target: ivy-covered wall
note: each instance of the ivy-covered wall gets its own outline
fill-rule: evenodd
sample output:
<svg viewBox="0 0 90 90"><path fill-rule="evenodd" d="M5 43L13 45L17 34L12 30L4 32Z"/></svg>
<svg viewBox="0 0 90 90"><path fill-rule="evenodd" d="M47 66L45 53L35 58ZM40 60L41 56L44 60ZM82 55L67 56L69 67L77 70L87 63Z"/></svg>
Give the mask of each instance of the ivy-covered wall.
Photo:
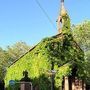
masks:
<svg viewBox="0 0 90 90"><path fill-rule="evenodd" d="M54 69L57 71L55 79L56 83L55 84L57 88L60 86L61 86L61 84L63 76L68 75L72 74L71 73L71 71L73 63L78 62L78 64L82 62L83 60L83 52L81 50L74 41L68 41L63 35L64 40L63 41L62 36L58 35L60 36L50 37L52 38L46 38L41 41L33 50L29 52L24 56L21 58L15 63L8 68L7 71L6 78L5 76L6 85L8 85L9 80L19 80L23 77L22 74L23 71L26 70L29 72L29 76L33 81L35 84L34 80L37 79L42 81L38 81L39 82L43 81L41 82L43 83L41 83L43 87L44 88L39 90L44 90L45 87L45 90L49 90L50 87L47 87L46 89L47 84L46 86L44 85L43 84L45 84L45 81L41 80L42 79L39 79L42 75L49 80L50 83L50 78L48 74L48 71L51 70L51 62L53 61L55 64ZM63 65L64 63L68 63L61 67L57 67L60 65Z"/></svg>
<svg viewBox="0 0 90 90"><path fill-rule="evenodd" d="M77 76L80 77L84 77L84 67L83 69L84 63L84 54L83 52L77 44L73 39L70 29L70 20L68 16L67 14L67 16L62 18L66 21L64 21L63 30L62 34L59 34L52 37L43 39L35 48L26 54L16 62L7 69L7 73L5 79L6 86L8 86L9 82L9 80L19 80L23 77L22 72L25 70L27 70L29 74L29 77L32 79L33 85L37 85L39 86L39 90L50 90L51 85L50 81L51 83L50 75L49 71L51 70L51 63L54 62L54 69L56 70L55 81L55 86L57 90L62 84L63 76L66 76L71 75L72 69L74 65L75 64L76 64L78 68L77 72Z"/></svg>

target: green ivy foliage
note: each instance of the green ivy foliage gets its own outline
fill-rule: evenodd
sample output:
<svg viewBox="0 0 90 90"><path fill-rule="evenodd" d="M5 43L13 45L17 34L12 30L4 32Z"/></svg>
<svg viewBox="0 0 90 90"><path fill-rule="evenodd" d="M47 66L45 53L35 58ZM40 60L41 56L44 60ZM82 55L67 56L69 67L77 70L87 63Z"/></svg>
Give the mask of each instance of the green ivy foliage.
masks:
<svg viewBox="0 0 90 90"><path fill-rule="evenodd" d="M51 81L50 77L50 73L49 72L51 69L51 63L54 62L54 69L56 70L55 81L55 87L58 88L62 85L62 81L64 76L65 76L71 75L72 69L74 64L76 64L78 68L79 68L77 72L77 76L82 77L84 76L84 68L83 70L84 63L83 65L84 59L84 54L83 52L77 44L73 39L70 29L70 20L68 15L65 17L62 18L65 20L63 27L63 31L62 34L57 35L52 37L43 39L34 49L30 51L21 58L7 69L7 73L5 78L6 86L9 84L9 80L19 80L23 77L22 72L25 70L27 70L29 74L29 76L32 80L34 86L38 84L39 90L50 90Z"/></svg>
<svg viewBox="0 0 90 90"><path fill-rule="evenodd" d="M69 35L70 34L71 34L70 26L71 28L70 24L71 26L70 21L70 19L68 14L65 14L67 15L62 17L63 21L62 33L65 34Z"/></svg>
<svg viewBox="0 0 90 90"><path fill-rule="evenodd" d="M56 73L55 82L56 80L56 87L62 86L61 85L61 84L63 76L68 75L70 74L71 70L71 69L70 65L72 65L72 64L68 64L62 67L58 67L59 64L62 65L65 63L67 63L73 61L78 62L78 64L81 64L81 62L83 59L83 52L81 50L74 41L68 41L66 38L66 41L64 41L65 39L62 40L62 37L58 36L60 37L54 36L56 37L46 38L39 43L32 51L27 53L26 55L21 58L15 63L8 68L7 71L6 78L5 76L6 85L8 85L9 80L19 80L23 77L22 73L25 69L26 70L29 72L29 77L33 80L34 84L33 82L34 85L36 81L34 81L36 77L37 78L36 80L40 83L38 83L41 89L39 90L49 90L50 85L50 81L49 77L47 73L49 72L47 71L51 69L51 64L52 60L55 64L54 69L59 72ZM45 77L49 83L48 82L49 87L46 88L47 84L45 87L45 80L43 80ZM42 74L43 76L44 74L43 79L41 79Z"/></svg>

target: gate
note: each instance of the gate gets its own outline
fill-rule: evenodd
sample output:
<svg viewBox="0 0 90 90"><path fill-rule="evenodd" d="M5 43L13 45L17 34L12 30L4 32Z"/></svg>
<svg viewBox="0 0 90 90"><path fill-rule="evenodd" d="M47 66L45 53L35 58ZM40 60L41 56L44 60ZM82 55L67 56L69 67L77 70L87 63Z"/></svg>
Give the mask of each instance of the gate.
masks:
<svg viewBox="0 0 90 90"><path fill-rule="evenodd" d="M15 84L11 84L10 86L10 90L33 90L33 86L31 82L15 82Z"/></svg>
<svg viewBox="0 0 90 90"><path fill-rule="evenodd" d="M20 90L33 90L33 87L31 82L19 82L20 86Z"/></svg>

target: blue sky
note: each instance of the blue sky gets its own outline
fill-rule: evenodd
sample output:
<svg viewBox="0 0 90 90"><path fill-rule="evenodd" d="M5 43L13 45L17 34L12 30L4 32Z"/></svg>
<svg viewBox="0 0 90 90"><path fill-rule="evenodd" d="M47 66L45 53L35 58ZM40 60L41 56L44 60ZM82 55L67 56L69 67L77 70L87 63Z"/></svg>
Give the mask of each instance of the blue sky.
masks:
<svg viewBox="0 0 90 90"><path fill-rule="evenodd" d="M23 41L30 45L34 45L38 43L41 39L47 37L52 36L58 33L57 32L57 31L49 21L43 12L40 8L35 1L36 0L0 0L0 47L2 47L4 48L9 45L13 45L14 43L19 41ZM90 18L90 0L65 0L65 6L70 16L72 24L77 24L83 21L84 20L89 20ZM55 26L56 26L56 20L59 13L60 4L60 0L38 0L51 19Z"/></svg>

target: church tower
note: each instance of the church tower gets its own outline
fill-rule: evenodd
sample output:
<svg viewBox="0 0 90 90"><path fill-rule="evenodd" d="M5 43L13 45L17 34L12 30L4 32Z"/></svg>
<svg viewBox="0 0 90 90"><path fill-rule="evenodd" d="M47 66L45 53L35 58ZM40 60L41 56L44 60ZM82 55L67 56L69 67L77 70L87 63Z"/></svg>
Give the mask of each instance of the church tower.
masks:
<svg viewBox="0 0 90 90"><path fill-rule="evenodd" d="M57 24L58 34L62 33L62 28L64 24L64 19L62 18L67 16L67 12L64 5L64 0L61 0L61 6L59 15L57 20Z"/></svg>

